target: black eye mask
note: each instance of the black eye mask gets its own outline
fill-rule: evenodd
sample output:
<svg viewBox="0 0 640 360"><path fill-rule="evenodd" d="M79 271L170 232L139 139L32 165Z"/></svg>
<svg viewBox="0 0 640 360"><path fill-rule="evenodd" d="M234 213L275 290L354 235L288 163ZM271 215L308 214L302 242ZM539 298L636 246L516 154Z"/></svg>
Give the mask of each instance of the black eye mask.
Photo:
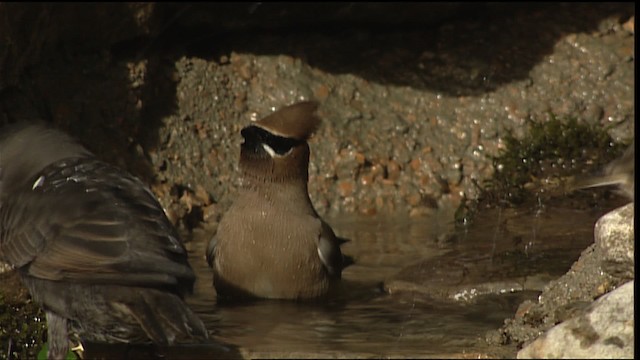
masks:
<svg viewBox="0 0 640 360"><path fill-rule="evenodd" d="M266 144L279 155L283 156L293 148L303 143L303 141L291 138L275 135L257 126L248 126L241 130L241 134L245 140L243 146L253 149L256 152L264 150L260 144Z"/></svg>

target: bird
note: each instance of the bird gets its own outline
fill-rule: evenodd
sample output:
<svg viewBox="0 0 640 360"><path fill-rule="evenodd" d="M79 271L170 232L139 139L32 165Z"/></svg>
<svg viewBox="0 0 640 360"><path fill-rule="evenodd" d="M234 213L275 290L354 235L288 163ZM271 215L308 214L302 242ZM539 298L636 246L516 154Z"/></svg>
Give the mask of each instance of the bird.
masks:
<svg viewBox="0 0 640 360"><path fill-rule="evenodd" d="M241 134L244 140L241 146L239 165L241 173L240 185L237 196L220 221L215 236L210 240L206 252L206 258L214 274L213 282L218 299L282 299L303 300L323 297L339 282L343 269L353 263L353 258L342 253L340 247L347 239L336 236L332 228L318 215L311 202L308 192L308 170L310 151L307 141L319 127L321 120L314 114L319 104L314 101L303 101L282 108L242 129Z"/></svg>
<svg viewBox="0 0 640 360"><path fill-rule="evenodd" d="M180 237L152 192L137 178L125 171L98 158L68 134L42 123L23 123L4 125L0 132L0 260L11 265L16 270L32 297L44 310L47 323L48 359L64 359L69 350L70 336L78 336L81 341L104 343L150 343L165 345L206 341L210 337L203 323L184 301L184 296L193 290L195 277Z"/></svg>
<svg viewBox="0 0 640 360"><path fill-rule="evenodd" d="M582 189L596 187L614 185L618 187L617 192L620 194L633 201L634 200L635 170L635 142L633 141L621 156L605 166L601 174L594 175L585 177L574 181L572 185L572 190Z"/></svg>

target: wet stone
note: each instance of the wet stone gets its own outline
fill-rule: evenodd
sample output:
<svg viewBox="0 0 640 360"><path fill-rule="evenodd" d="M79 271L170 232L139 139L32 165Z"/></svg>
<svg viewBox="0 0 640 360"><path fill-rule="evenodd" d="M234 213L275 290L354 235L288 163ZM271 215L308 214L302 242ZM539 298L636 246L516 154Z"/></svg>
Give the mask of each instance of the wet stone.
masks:
<svg viewBox="0 0 640 360"><path fill-rule="evenodd" d="M603 270L608 263L606 252L601 247L594 243L587 247L581 254L579 258L564 275L550 282L543 287L543 291L534 304L527 304L525 315L506 320L504 325L500 330L504 343L514 343L518 344L529 343L559 322L571 316L572 312L578 311L586 304L591 304L594 300L628 281L626 277L617 271L615 276ZM630 210L626 205L607 214L602 218L617 219L613 222L626 223L620 215ZM585 239L593 239L593 233L582 235ZM582 220L583 225L590 222ZM624 247L613 247L619 249L624 249ZM626 252L618 252L618 254L626 254ZM625 239L628 234L620 237Z"/></svg>
<svg viewBox="0 0 640 360"><path fill-rule="evenodd" d="M634 357L634 281L630 281L617 289L605 295L584 310L583 314L572 318L552 328L539 338L518 352L517 358L607 358L630 359Z"/></svg>
<svg viewBox="0 0 640 360"><path fill-rule="evenodd" d="M598 220L595 226L595 243L603 255L602 264L603 270L616 277L626 279L633 279L635 274L634 247L634 203L630 203L607 214Z"/></svg>

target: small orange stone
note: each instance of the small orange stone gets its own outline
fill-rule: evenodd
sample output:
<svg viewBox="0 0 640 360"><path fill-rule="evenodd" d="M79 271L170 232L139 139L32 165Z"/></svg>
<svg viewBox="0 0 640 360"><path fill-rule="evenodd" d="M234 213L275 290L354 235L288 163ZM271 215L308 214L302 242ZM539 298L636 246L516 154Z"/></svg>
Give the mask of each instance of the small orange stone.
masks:
<svg viewBox="0 0 640 360"><path fill-rule="evenodd" d="M353 194L354 189L354 185L352 181L348 180L343 180L338 183L338 187L339 193L342 197L347 197Z"/></svg>
<svg viewBox="0 0 640 360"><path fill-rule="evenodd" d="M371 174L365 174L360 177L360 183L363 185L367 186L372 184L374 179L373 175Z"/></svg>
<svg viewBox="0 0 640 360"><path fill-rule="evenodd" d="M415 193L408 195L406 198L407 203L412 206L416 206L420 203L422 199L421 195L417 193Z"/></svg>
<svg viewBox="0 0 640 360"><path fill-rule="evenodd" d="M370 216L376 215L377 211L376 208L372 207L368 207L360 210L361 214L365 215Z"/></svg>
<svg viewBox="0 0 640 360"><path fill-rule="evenodd" d="M421 177L420 178L420 184L423 186L425 186L429 184L431 180L430 176L426 175L425 175Z"/></svg>
<svg viewBox="0 0 640 360"><path fill-rule="evenodd" d="M411 159L410 166L413 171L417 171L421 166L421 160L418 158L416 158L412 160Z"/></svg>
<svg viewBox="0 0 640 360"><path fill-rule="evenodd" d="M324 84L321 84L315 89L314 94L317 99L321 101L325 100L328 96L330 91L329 92L329 87Z"/></svg>
<svg viewBox="0 0 640 360"><path fill-rule="evenodd" d="M387 186L391 186L395 185L395 181L388 179L382 179L381 181L383 185Z"/></svg>
<svg viewBox="0 0 640 360"><path fill-rule="evenodd" d="M522 304L518 307L518 308L515 315L516 318L522 318L530 311L533 306L533 303L531 302L526 302Z"/></svg>

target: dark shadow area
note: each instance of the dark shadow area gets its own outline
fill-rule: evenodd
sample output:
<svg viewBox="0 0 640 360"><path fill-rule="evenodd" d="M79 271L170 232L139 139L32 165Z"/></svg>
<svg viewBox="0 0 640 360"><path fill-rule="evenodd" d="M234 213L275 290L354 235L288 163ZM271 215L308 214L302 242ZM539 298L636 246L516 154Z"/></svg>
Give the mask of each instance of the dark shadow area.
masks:
<svg viewBox="0 0 640 360"><path fill-rule="evenodd" d="M68 132L101 158L127 170L149 183L153 181L155 172L148 158L148 152L158 143L157 134L162 118L174 112L176 80L173 76L175 58L140 52L117 58L109 50L111 45L142 34L153 34L151 14L145 4L11 4L1 3L0 8L0 125L17 122L44 122ZM21 308L13 307L4 314L2 326L13 319L27 319L18 327L14 327L6 339L3 335L0 345L0 358L34 358L46 339L41 330L44 320L33 314L23 317ZM218 354L217 344L189 350L201 358L242 358L235 348L220 348L224 356ZM162 349L163 358L184 358L185 350ZM5 283L0 284L0 302L2 302ZM113 355L101 358L121 358ZM141 357L135 354L128 358ZM15 329L24 329L16 333Z"/></svg>
<svg viewBox="0 0 640 360"><path fill-rule="evenodd" d="M598 31L600 21L611 16L624 21L635 14L634 3L552 3L534 4L485 3L477 4L405 4L321 4L290 5L254 3L241 6L193 4L187 8L173 4L160 4L158 10L165 15L165 23L169 22L169 15L183 10L180 16L174 17L157 42L181 47L186 55L215 59L232 51L266 55L289 55L304 60L313 66L333 74L353 74L378 83L439 91L452 95L475 95L494 90L503 84L528 78L530 70L554 49L555 43L568 33Z"/></svg>
<svg viewBox="0 0 640 360"><path fill-rule="evenodd" d="M245 52L260 55L290 55L324 71L335 74L352 74L377 83L433 90L452 95L476 95L492 91L504 84L528 78L531 69L553 50L554 45L566 33L597 31L601 20L612 16L623 20L634 15L634 3L555 3L551 4L463 3L316 3L306 4L250 3L240 4L160 3L151 5L115 4L99 6L72 4L56 7L43 4L25 9L16 4L2 5L0 17L11 20L5 24L5 56L2 61L2 94L23 94L43 118L70 132L106 160L125 167L148 182L152 180L154 171L147 155L159 146L158 129L163 117L176 111L176 90L175 61L184 55L217 60L231 52ZM142 78L134 79L137 65ZM29 29L20 22L37 24ZM13 112L5 118L21 118ZM1 99L5 109L13 107Z"/></svg>
<svg viewBox="0 0 640 360"><path fill-rule="evenodd" d="M244 359L236 346L212 341L210 344L196 344L180 345L169 347L165 347L146 345L110 344L90 343L86 343L85 359L192 359Z"/></svg>
<svg viewBox="0 0 640 360"><path fill-rule="evenodd" d="M162 118L173 113L176 107L175 95L176 81L173 75L175 59L171 54L153 54L146 51L149 47L140 47L134 51L119 53L111 51L111 46L142 36L152 37L154 24L153 9L139 4L105 4L98 6L87 4L64 4L57 7L43 4L21 7L15 4L4 5L0 10L0 16L19 19L39 25L31 28L16 23L5 36L5 40L21 39L26 41L8 45L9 52L2 70L10 73L3 77L0 105L3 110L0 124L6 122L42 120L70 133L101 158L128 170L148 183L153 181L155 172L148 158L148 152L153 150L159 142L157 130Z"/></svg>

